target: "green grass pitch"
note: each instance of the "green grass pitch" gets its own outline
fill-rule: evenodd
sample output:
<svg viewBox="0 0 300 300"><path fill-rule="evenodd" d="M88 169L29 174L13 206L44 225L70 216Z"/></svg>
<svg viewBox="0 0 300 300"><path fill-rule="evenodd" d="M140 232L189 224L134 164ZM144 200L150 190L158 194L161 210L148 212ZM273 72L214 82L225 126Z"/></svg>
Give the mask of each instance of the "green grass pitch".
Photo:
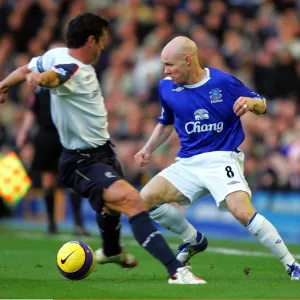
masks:
<svg viewBox="0 0 300 300"><path fill-rule="evenodd" d="M167 285L167 274L164 268L143 249L138 246L132 239L124 239L123 244L138 257L139 263L138 267L132 270L126 270L114 265L97 265L94 272L86 279L79 281L71 281L63 277L58 271L56 265L56 253L63 243L75 239L70 235L62 235L55 237L48 237L40 232L9 230L0 227L0 298L39 299L45 298L52 299L170 299L286 299L300 299L300 281L290 281L283 268L282 264L266 252L261 245L253 243L226 241L209 241L209 247L207 251L194 257L191 261L193 272L207 280L208 284L195 286ZM81 239L95 249L99 248L99 241L97 237ZM300 245L289 245L291 252L300 255ZM177 239L168 239L174 250L176 245L181 241ZM225 254L220 252L227 249L237 249L232 254Z"/></svg>

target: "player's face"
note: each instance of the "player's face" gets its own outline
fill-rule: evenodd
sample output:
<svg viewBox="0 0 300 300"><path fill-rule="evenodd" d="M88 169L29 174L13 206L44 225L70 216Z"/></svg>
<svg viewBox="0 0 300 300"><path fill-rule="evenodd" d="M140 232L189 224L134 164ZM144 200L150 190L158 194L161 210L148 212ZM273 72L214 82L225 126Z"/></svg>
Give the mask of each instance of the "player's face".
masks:
<svg viewBox="0 0 300 300"><path fill-rule="evenodd" d="M165 75L171 77L172 81L176 84L185 84L187 80L188 76L187 66L184 60L179 58L170 58L162 56L162 62L164 65L164 71Z"/></svg>
<svg viewBox="0 0 300 300"><path fill-rule="evenodd" d="M93 62L97 61L97 60L100 55L102 51L105 47L105 43L107 39L108 35L108 31L105 29L104 29L102 34L99 38L98 42L97 43L95 39L94 42L91 48L92 50Z"/></svg>
<svg viewBox="0 0 300 300"><path fill-rule="evenodd" d="M105 43L108 37L108 33L107 29L103 29L103 33L99 39L98 44L98 57L101 53L101 52L105 47Z"/></svg>

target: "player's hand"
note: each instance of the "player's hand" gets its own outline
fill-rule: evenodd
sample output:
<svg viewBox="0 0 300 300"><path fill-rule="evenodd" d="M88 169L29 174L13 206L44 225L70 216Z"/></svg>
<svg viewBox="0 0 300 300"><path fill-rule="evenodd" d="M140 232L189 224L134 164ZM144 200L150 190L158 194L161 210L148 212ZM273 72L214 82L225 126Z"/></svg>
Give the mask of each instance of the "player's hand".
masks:
<svg viewBox="0 0 300 300"><path fill-rule="evenodd" d="M150 159L151 155L150 151L146 149L143 149L139 151L134 157L139 166L142 167L147 165Z"/></svg>
<svg viewBox="0 0 300 300"><path fill-rule="evenodd" d="M239 97L234 104L233 108L234 112L237 116L241 116L248 112L249 111L253 110L254 103L254 99L249 97Z"/></svg>
<svg viewBox="0 0 300 300"><path fill-rule="evenodd" d="M42 79L42 74L40 73L30 73L26 75L26 82L29 87L34 90L38 87Z"/></svg>
<svg viewBox="0 0 300 300"><path fill-rule="evenodd" d="M16 146L20 149L22 149L25 144L25 143L27 139L27 133L23 130L22 130L17 134L16 141Z"/></svg>

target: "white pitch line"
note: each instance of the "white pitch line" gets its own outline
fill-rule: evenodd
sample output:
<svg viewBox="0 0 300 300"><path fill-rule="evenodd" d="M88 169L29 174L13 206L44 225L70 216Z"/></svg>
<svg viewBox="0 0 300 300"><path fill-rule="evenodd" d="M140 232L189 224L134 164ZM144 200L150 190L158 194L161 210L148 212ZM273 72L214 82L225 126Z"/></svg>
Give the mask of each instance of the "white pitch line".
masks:
<svg viewBox="0 0 300 300"><path fill-rule="evenodd" d="M206 250L206 251L211 252L223 254L228 255L247 256L266 257L274 257L274 255L273 254L259 251L251 251L235 249L224 248L216 247L211 247ZM296 259L300 259L300 254L296 254L292 256Z"/></svg>
<svg viewBox="0 0 300 300"><path fill-rule="evenodd" d="M213 247L209 246L205 251L205 252L222 254L227 255L240 256L270 257L274 257L274 255L270 253L259 251L250 251L231 248L217 247ZM13 234L23 239L44 239L47 235L40 233L25 233L19 232L21 233ZM75 240L77 238L70 234L60 234L56 236L50 236L49 239L61 240L66 242L71 240ZM80 238L83 242L94 241L97 237L84 237ZM129 241L126 241L126 243L132 246L139 246L137 242L133 240ZM177 249L178 244L172 243L168 243L171 248ZM295 259L300 259L300 254L293 254Z"/></svg>
<svg viewBox="0 0 300 300"><path fill-rule="evenodd" d="M204 251L206 252L217 253L227 255L241 256L245 256L268 257L273 257L275 256L270 253L268 253L260 251L251 251L236 249L230 248L216 247L212 247L208 246L208 248ZM179 244L169 243L167 244L172 248L173 248L177 249L178 245ZM296 259L300 259L300 254L296 254L292 256ZM134 241L131 241L127 243L131 245L136 245L138 244Z"/></svg>

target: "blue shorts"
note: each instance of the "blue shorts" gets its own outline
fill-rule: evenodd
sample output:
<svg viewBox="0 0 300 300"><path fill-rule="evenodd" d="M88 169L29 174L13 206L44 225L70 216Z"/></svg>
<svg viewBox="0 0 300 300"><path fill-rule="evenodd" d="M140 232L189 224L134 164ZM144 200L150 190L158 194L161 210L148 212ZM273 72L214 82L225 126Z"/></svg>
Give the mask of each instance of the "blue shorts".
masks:
<svg viewBox="0 0 300 300"><path fill-rule="evenodd" d="M101 211L104 205L102 197L103 190L109 187L113 183L118 180L123 179L124 176L120 162L117 159L112 144L108 141L105 145L95 148L80 150L73 150L63 149L59 163L59 170L62 182L68 187L71 187L83 197L88 198L92 207L97 213Z"/></svg>

